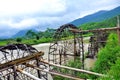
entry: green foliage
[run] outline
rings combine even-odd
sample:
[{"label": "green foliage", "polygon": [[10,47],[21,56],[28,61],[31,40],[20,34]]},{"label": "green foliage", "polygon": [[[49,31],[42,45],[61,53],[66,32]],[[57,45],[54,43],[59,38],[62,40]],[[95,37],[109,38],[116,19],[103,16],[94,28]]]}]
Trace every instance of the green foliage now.
[{"label": "green foliage", "polygon": [[36,40],[39,40],[40,39],[38,35],[36,35]]},{"label": "green foliage", "polygon": [[117,58],[117,56],[120,50],[120,48],[118,44],[118,40],[117,35],[112,33],[109,37],[106,45],[103,49],[102,48],[98,54],[98,58],[95,64],[95,66],[94,71],[100,73],[107,73],[110,69],[110,68],[114,63],[115,65],[115,62]]},{"label": "green foliage", "polygon": [[37,36],[39,36],[39,38],[44,38],[42,37],[47,38],[52,38],[55,31],[55,29],[53,29],[47,28],[47,30],[43,32],[41,32],[41,31],[37,33]]},{"label": "green foliage", "polygon": [[89,37],[93,35],[93,33],[87,33],[82,35],[84,36],[82,37]]},{"label": "green foliage", "polygon": [[[70,70],[66,69],[61,69],[54,67],[54,70],[58,70],[65,74],[71,74],[80,78],[89,78],[89,75],[75,71]],[[74,61],[75,60],[70,60],[65,66],[71,67],[75,68],[80,69],[82,65],[79,58],[78,58]],[[70,80],[70,79],[59,76],[54,76],[53,79],[56,80]]]},{"label": "green foliage", "polygon": [[0,42],[0,46],[5,46],[5,45],[18,42],[26,44],[33,45],[43,43],[47,43],[52,41],[52,38],[48,38],[42,37],[44,38],[36,39],[30,39],[22,38],[18,38],[11,40],[1,40]]},{"label": "green foliage", "polygon": [[[72,60],[70,60],[65,66],[77,68],[81,68],[81,63],[79,59],[74,60],[76,61]],[[74,75],[78,75],[78,73],[74,74],[76,72],[66,69],[59,69],[62,73],[67,74],[69,73]],[[56,80],[70,80],[70,79],[59,76],[54,76],[53,79]],[[55,68],[54,66],[54,70],[57,70],[56,66]]]},{"label": "green foliage", "polygon": [[45,43],[53,41],[52,40],[52,38],[43,38],[45,37],[38,39],[40,40],[32,39],[26,39],[22,40],[22,43],[33,45],[36,44]]},{"label": "green foliage", "polygon": [[18,38],[17,37],[16,42],[21,42],[22,40],[22,38]]},{"label": "green foliage", "polygon": [[80,69],[82,65],[80,60],[81,59],[77,58],[74,60],[70,60],[65,66],[71,67],[78,68]]},{"label": "green foliage", "polygon": [[108,74],[110,75],[108,76],[112,76],[108,78],[111,78],[115,80],[120,79],[120,55],[116,62],[116,64],[114,64],[111,68],[111,69]]},{"label": "green foliage", "polygon": [[[119,55],[118,59],[117,59],[115,64],[113,64],[110,70],[107,75],[109,76],[107,77],[103,77],[98,79],[101,80],[119,80],[120,78],[120,57]],[[120,53],[119,54],[120,56]]]},{"label": "green foliage", "polygon": [[102,28],[115,27],[117,23],[117,19],[118,18],[114,17],[110,19],[109,19],[99,22],[93,22],[80,25],[79,28],[84,29],[82,30],[86,30],[95,29]]},{"label": "green foliage", "polygon": [[3,41],[4,40],[0,41],[0,46],[2,46],[7,45],[8,41],[5,40]]},{"label": "green foliage", "polygon": [[28,30],[26,34],[26,37],[29,38],[33,38],[37,36],[37,34],[31,30]]},{"label": "green foliage", "polygon": [[37,42],[41,43],[45,43],[53,41],[52,40],[52,38],[42,38]]}]

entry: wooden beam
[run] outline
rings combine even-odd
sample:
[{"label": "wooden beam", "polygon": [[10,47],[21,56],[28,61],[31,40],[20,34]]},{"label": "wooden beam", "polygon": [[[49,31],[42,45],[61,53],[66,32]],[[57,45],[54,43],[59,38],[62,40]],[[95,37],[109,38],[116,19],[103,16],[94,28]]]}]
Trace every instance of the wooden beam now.
[{"label": "wooden beam", "polygon": [[120,29],[119,27],[114,27],[110,28],[103,28],[90,30],[81,30],[75,29],[71,29],[69,30],[76,33],[87,32],[93,32],[102,31],[115,30]]},{"label": "wooden beam", "polygon": [[2,64],[0,64],[0,69],[3,69],[14,65],[18,65],[29,61],[32,60],[36,59],[36,57],[39,57],[43,55],[45,53],[41,52],[37,52],[39,53],[34,53],[25,57],[24,57],[10,61]]},{"label": "wooden beam", "polygon": [[16,68],[17,71],[28,76],[29,77],[35,80],[44,80],[42,79],[41,79],[25,71],[19,68]]},{"label": "wooden beam", "polygon": [[68,75],[61,73],[56,72],[52,72],[46,69],[42,69],[38,67],[37,67],[34,65],[29,64],[25,64],[26,66],[31,67],[37,70],[38,70],[51,74],[64,77],[67,78],[77,80],[85,80],[83,79],[82,79]]},{"label": "wooden beam", "polygon": [[90,74],[98,76],[106,77],[106,75],[102,74],[89,71],[85,70],[79,69],[74,68],[65,66],[55,64],[46,62],[44,61],[40,61],[42,62],[49,65],[54,66],[61,68],[67,69],[80,72],[83,73]]}]

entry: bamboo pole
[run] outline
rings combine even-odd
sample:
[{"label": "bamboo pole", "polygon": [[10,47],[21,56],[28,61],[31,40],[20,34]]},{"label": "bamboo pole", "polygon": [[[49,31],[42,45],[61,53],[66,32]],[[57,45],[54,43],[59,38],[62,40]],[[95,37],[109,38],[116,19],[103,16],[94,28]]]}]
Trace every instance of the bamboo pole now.
[{"label": "bamboo pole", "polygon": [[29,61],[33,60],[37,57],[43,56],[45,54],[42,52],[36,52],[38,53],[34,53],[25,57],[24,57],[10,61],[2,64],[0,64],[0,69],[2,69],[10,67],[14,65],[17,65],[22,64]]},{"label": "bamboo pole", "polygon": [[77,56],[76,45],[76,38],[75,40],[76,34],[74,32],[74,61],[75,61],[77,57],[75,56]]},{"label": "bamboo pole", "polygon": [[17,68],[16,70],[19,72],[24,74],[35,80],[43,80],[39,78],[38,78],[35,76],[21,69]]},{"label": "bamboo pole", "polygon": [[88,74],[90,74],[98,76],[106,77],[106,75],[102,74],[89,71],[85,70],[79,69],[74,68],[65,66],[55,64],[46,62],[44,61],[40,61],[42,62],[49,65],[54,66],[61,68],[67,69],[80,72]]},{"label": "bamboo pole", "polygon": [[117,16],[117,24],[118,30],[117,28],[118,40],[120,46],[120,25],[119,20],[119,16]]},{"label": "bamboo pole", "polygon": [[69,75],[66,75],[62,73],[54,72],[50,72],[50,71],[46,69],[42,69],[33,65],[29,64],[25,64],[26,66],[31,67],[37,70],[38,70],[51,74],[64,77],[67,78],[77,80],[83,80],[85,79],[76,78],[78,77],[73,77]]},{"label": "bamboo pole", "polygon": [[83,30],[73,29],[69,29],[73,32],[78,33],[84,32],[82,33],[87,32],[94,32],[101,31],[114,30],[120,29],[120,28],[116,27],[111,27],[113,28],[103,28],[90,30]]}]

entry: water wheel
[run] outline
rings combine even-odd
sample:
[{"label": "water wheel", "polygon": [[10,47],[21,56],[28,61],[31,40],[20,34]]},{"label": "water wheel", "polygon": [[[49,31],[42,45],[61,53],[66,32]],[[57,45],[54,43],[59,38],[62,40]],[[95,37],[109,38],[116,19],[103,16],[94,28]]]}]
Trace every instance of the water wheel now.
[{"label": "water wheel", "polygon": [[82,50],[83,46],[81,42],[82,38],[80,35],[80,34],[72,32],[71,28],[72,29],[78,29],[75,25],[71,24],[66,24],[61,26],[59,26],[61,27],[57,29],[53,37],[53,42],[51,42],[49,49],[49,53],[48,58],[49,62],[51,62],[57,64],[62,64],[66,63],[68,59],[74,59],[77,57],[75,56],[80,56],[80,55],[82,51],[81,48]]},{"label": "water wheel", "polygon": [[[22,44],[8,44],[10,45],[0,47],[0,77],[2,80],[34,80],[34,79],[28,76],[17,71],[16,68],[20,68],[22,70],[26,71],[26,72],[39,78],[43,78],[46,79],[46,75],[45,77],[46,74],[41,74],[40,71],[37,70],[33,68],[27,66],[21,63],[22,64],[17,64],[19,63],[9,66],[9,63],[13,62],[14,64],[14,62],[20,60],[18,59],[22,60],[23,58],[23,61],[25,57],[26,59],[26,57],[31,55],[31,57],[34,53],[38,53],[38,50],[31,46],[32,45]],[[41,66],[45,66],[44,67],[46,66],[38,61],[43,57],[39,57],[37,58],[36,58],[32,60],[26,62],[26,64],[29,63],[29,64],[33,64],[39,67]],[[1,66],[4,64],[8,64],[8,66],[2,67]]]}]

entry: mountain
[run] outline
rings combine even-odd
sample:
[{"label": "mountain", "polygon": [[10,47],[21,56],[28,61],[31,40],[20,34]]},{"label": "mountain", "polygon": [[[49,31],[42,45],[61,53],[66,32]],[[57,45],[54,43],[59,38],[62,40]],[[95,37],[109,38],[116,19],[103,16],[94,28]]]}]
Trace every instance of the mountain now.
[{"label": "mountain", "polygon": [[[21,30],[11,37],[12,38],[22,37],[25,36],[26,32],[27,34],[28,29],[25,30]],[[32,30],[34,32],[38,32],[38,31],[34,29],[30,29],[28,30]]]},{"label": "mountain", "polygon": [[82,18],[77,19],[69,23],[76,25],[77,26],[78,26],[85,23],[93,22],[97,22],[105,20],[111,18],[120,14],[120,6],[118,7],[113,9],[109,11],[105,11],[103,10],[90,15],[86,16]]},{"label": "mountain", "polygon": [[11,37],[7,36],[0,36],[0,39],[9,39]]}]

